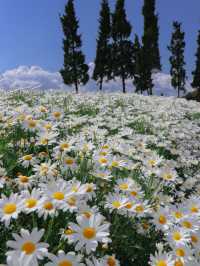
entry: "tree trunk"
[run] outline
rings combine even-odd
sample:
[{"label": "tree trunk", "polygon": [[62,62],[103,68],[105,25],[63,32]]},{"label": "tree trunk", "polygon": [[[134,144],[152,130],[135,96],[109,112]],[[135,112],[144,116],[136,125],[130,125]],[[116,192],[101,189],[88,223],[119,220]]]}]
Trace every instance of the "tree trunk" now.
[{"label": "tree trunk", "polygon": [[180,96],[180,89],[178,87],[178,99]]},{"label": "tree trunk", "polygon": [[122,83],[123,89],[123,93],[126,93],[126,86],[124,76],[122,76]]},{"label": "tree trunk", "polygon": [[76,80],[75,85],[76,94],[78,94],[78,85]]},{"label": "tree trunk", "polygon": [[149,95],[150,95],[154,94],[152,92],[152,88],[149,88]]},{"label": "tree trunk", "polygon": [[101,78],[99,86],[99,90],[102,91],[103,79],[104,78]]}]

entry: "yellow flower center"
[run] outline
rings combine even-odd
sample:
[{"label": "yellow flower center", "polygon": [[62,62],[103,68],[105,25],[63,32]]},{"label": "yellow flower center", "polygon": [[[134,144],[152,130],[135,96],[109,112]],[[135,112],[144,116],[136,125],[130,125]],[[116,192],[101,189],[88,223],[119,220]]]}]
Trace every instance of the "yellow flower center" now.
[{"label": "yellow flower center", "polygon": [[96,235],[96,230],[94,228],[90,227],[85,227],[87,228],[84,228],[83,232],[83,236],[88,239],[91,239],[95,237]]},{"label": "yellow flower center", "polygon": [[144,230],[148,230],[149,228],[149,224],[147,223],[143,223],[142,226]]},{"label": "yellow flower center", "polygon": [[184,249],[180,248],[179,248],[177,249],[176,250],[176,255],[180,257],[184,257],[185,256],[185,252]]},{"label": "yellow flower center", "polygon": [[29,128],[35,128],[37,124],[38,123],[34,120],[29,120],[28,123]]},{"label": "yellow flower center", "polygon": [[44,107],[42,106],[39,108],[42,113],[43,111],[43,113],[47,111],[48,110]]},{"label": "yellow flower center", "polygon": [[165,216],[164,215],[160,215],[159,219],[159,223],[163,225],[166,224],[167,220]]},{"label": "yellow flower center", "polygon": [[199,242],[199,240],[197,236],[195,235],[191,235],[191,239],[192,243],[196,243],[195,244]]},{"label": "yellow flower center", "polygon": [[12,203],[9,203],[5,204],[5,206],[3,208],[4,213],[7,214],[11,214],[15,212],[17,208],[16,204]]},{"label": "yellow flower center", "polygon": [[174,213],[174,216],[178,219],[182,218],[183,216],[184,215],[180,212],[178,211]]},{"label": "yellow flower center", "polygon": [[165,180],[169,180],[173,179],[173,175],[169,173],[165,173],[163,176],[163,177]]},{"label": "yellow flower center", "polygon": [[53,204],[51,202],[47,202],[43,205],[44,209],[48,210],[52,210],[53,208]]},{"label": "yellow flower center", "polygon": [[131,202],[127,202],[129,203],[126,203],[125,207],[128,209],[131,209],[133,205]]},{"label": "yellow flower center", "polygon": [[32,160],[32,155],[26,155],[22,158],[26,161],[28,161]]},{"label": "yellow flower center", "polygon": [[192,223],[188,221],[183,221],[182,226],[188,229],[191,229],[192,227]]},{"label": "yellow flower center", "polygon": [[67,143],[62,143],[61,145],[60,143],[60,149],[62,150],[67,149],[71,146]]},{"label": "yellow flower center", "polygon": [[103,157],[99,159],[99,163],[101,164],[105,164],[109,161],[105,158]]},{"label": "yellow flower center", "polygon": [[109,149],[109,145],[106,144],[102,146],[102,149]]},{"label": "yellow flower center", "polygon": [[28,183],[29,179],[29,177],[25,176],[21,176],[23,175],[19,176],[20,182],[24,183]]},{"label": "yellow flower center", "polygon": [[155,166],[156,165],[156,161],[152,159],[148,161],[148,162],[150,166]]},{"label": "yellow flower center", "polygon": [[58,112],[54,112],[53,115],[56,119],[60,118],[61,117],[61,113],[57,111]]},{"label": "yellow flower center", "polygon": [[156,264],[156,266],[167,266],[167,265],[166,261],[162,260],[159,260]]},{"label": "yellow flower center", "polygon": [[196,206],[192,206],[190,210],[191,210],[192,213],[198,213],[199,211],[198,207]]},{"label": "yellow flower center", "polygon": [[176,241],[178,241],[182,239],[182,237],[180,233],[181,232],[174,232],[173,235],[173,239]]},{"label": "yellow flower center", "polygon": [[138,205],[135,209],[137,213],[142,213],[144,211],[144,207],[142,205]]},{"label": "yellow flower center", "polygon": [[71,191],[74,192],[78,192],[78,188],[76,186],[72,186],[72,187]]},{"label": "yellow flower center", "polygon": [[42,138],[40,141],[41,144],[43,145],[47,145],[48,143],[48,139],[46,138]]},{"label": "yellow flower center", "polygon": [[76,233],[71,229],[69,228],[67,229],[63,232],[67,235],[73,235],[71,234]]},{"label": "yellow flower center", "polygon": [[88,185],[86,191],[87,193],[88,191],[88,193],[93,191],[93,186],[92,185]]},{"label": "yellow flower center", "polygon": [[113,167],[118,167],[119,166],[119,162],[115,161],[113,161],[111,165]]},{"label": "yellow flower center", "polygon": [[34,253],[36,249],[36,245],[32,242],[25,242],[22,246],[21,250],[27,254],[25,255],[30,255]]},{"label": "yellow flower center", "polygon": [[28,199],[26,200],[26,204],[27,208],[32,208],[36,206],[37,202],[37,200],[33,198]]},{"label": "yellow flower center", "polygon": [[184,264],[181,260],[177,260],[177,262],[176,260],[174,266],[184,266]]},{"label": "yellow flower center", "polygon": [[106,151],[102,151],[98,154],[101,156],[106,156],[108,153]]},{"label": "yellow flower center", "polygon": [[66,260],[62,260],[64,261],[59,262],[58,266],[73,266],[73,265],[70,261]]},{"label": "yellow flower center", "polygon": [[83,214],[88,220],[90,218],[92,214],[88,211],[89,212],[85,211]]},{"label": "yellow flower center", "polygon": [[123,183],[119,185],[120,189],[123,190],[127,190],[128,188],[128,184],[127,183]]},{"label": "yellow flower center", "polygon": [[76,198],[72,197],[70,197],[69,199],[68,197],[67,203],[71,206],[75,206],[76,204]]},{"label": "yellow flower center", "polygon": [[118,201],[113,201],[112,203],[113,207],[118,209],[119,208],[121,207],[121,203]]},{"label": "yellow flower center", "polygon": [[46,126],[44,126],[46,130],[51,130],[52,128],[52,124],[48,123],[46,124],[44,125]]},{"label": "yellow flower center", "polygon": [[134,197],[136,197],[138,193],[136,192],[138,191],[131,191],[130,194]]},{"label": "yellow flower center", "polygon": [[68,165],[73,165],[74,161],[73,159],[69,158],[67,159],[65,159],[65,163]]},{"label": "yellow flower center", "polygon": [[116,265],[116,261],[114,257],[112,257],[112,256],[108,258],[107,263],[108,266],[115,266]]},{"label": "yellow flower center", "polygon": [[64,198],[64,194],[65,193],[61,192],[57,191],[59,192],[54,192],[53,194],[53,198],[57,200],[63,200]]}]

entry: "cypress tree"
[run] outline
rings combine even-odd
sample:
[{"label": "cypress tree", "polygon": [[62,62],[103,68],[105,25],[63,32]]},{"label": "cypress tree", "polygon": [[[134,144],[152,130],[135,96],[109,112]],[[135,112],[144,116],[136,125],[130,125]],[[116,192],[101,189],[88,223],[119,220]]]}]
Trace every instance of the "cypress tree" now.
[{"label": "cypress tree", "polygon": [[158,20],[158,16],[155,12],[155,0],[144,0],[144,4],[142,14],[143,12],[144,20],[144,29],[143,42],[144,50],[147,55],[146,59],[150,69],[153,70],[161,70],[160,56],[159,47],[159,33]]},{"label": "cypress tree", "polygon": [[93,74],[93,79],[99,82],[99,89],[102,90],[102,86],[104,78],[108,78],[106,79],[109,80],[111,76],[111,49],[109,41],[110,41],[111,33],[111,27],[110,10],[109,5],[107,0],[102,0],[100,15],[99,24],[99,32],[97,42],[97,48],[95,62],[95,66]]},{"label": "cypress tree", "polygon": [[196,67],[194,71],[192,72],[193,76],[193,82],[191,84],[192,87],[198,89],[199,93],[200,91],[200,32],[199,30],[197,42],[198,45],[196,55]]},{"label": "cypress tree", "polygon": [[178,98],[180,95],[180,91],[185,91],[186,72],[184,68],[185,64],[184,57],[185,41],[184,40],[185,34],[181,29],[181,24],[176,21],[174,22],[173,23],[173,27],[174,31],[173,31],[170,45],[168,48],[171,53],[170,60],[169,58],[171,66],[170,73],[172,77],[171,83],[174,88],[178,90]]},{"label": "cypress tree", "polygon": [[122,81],[123,91],[124,94],[126,91],[126,87],[125,80],[130,77],[132,76],[133,69],[132,54],[133,50],[133,46],[130,40],[129,39],[131,32],[131,26],[127,19],[124,4],[124,0],[117,0],[117,1],[114,14],[112,16],[112,36],[113,40],[112,49],[112,73],[114,77],[120,77]]},{"label": "cypress tree", "polygon": [[142,94],[145,90],[149,94],[153,87],[153,84],[151,76],[151,70],[147,67],[146,66],[146,61],[145,56],[144,49],[140,44],[138,36],[136,35],[135,37],[134,46],[133,46],[135,62],[134,66],[134,77],[133,84],[134,84],[136,88],[135,92],[139,92]]},{"label": "cypress tree", "polygon": [[65,38],[63,39],[64,61],[64,67],[59,71],[62,76],[63,80],[65,84],[70,85],[74,84],[75,86],[76,93],[78,93],[78,88],[80,84],[85,84],[88,82],[89,78],[88,72],[89,68],[87,64],[85,64],[85,57],[81,50],[82,43],[81,39],[81,35],[78,34],[79,23],[76,18],[74,6],[74,0],[68,0],[67,6],[66,4],[65,9],[65,14],[62,16],[60,18]]},{"label": "cypress tree", "polygon": [[135,92],[139,92],[139,90],[142,95],[143,91],[142,84],[142,79],[141,74],[142,76],[141,69],[142,64],[141,51],[141,45],[139,39],[137,35],[135,35],[135,38],[133,48],[133,58],[134,68],[133,72],[134,72],[133,76],[134,76],[133,84],[134,84],[136,88]]}]

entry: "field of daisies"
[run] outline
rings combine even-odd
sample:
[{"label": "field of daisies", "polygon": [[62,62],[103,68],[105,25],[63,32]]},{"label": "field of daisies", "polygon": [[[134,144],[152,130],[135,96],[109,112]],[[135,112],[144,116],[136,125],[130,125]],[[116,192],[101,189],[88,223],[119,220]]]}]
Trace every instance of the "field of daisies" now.
[{"label": "field of daisies", "polygon": [[160,97],[147,97],[131,94],[93,94],[75,95],[62,92],[2,92],[0,98],[0,264],[11,266],[120,266],[200,266],[200,107],[199,103],[180,99]]}]

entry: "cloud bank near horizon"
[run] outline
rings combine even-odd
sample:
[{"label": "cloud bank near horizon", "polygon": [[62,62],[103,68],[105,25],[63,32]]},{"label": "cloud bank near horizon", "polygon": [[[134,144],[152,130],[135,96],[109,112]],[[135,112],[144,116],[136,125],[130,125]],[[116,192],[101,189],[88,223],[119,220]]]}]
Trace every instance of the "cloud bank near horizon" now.
[{"label": "cloud bank near horizon", "polygon": [[[38,66],[19,66],[19,67],[6,71],[0,75],[0,89],[8,90],[21,89],[41,89],[45,90],[54,89],[62,90],[66,89],[71,91],[73,88],[65,85],[59,72],[51,72],[44,69]],[[168,74],[160,72],[160,73],[153,74],[154,90],[154,94],[159,95],[171,96],[176,95],[176,91],[174,89],[171,85],[171,76]],[[104,92],[110,92],[121,91],[121,81],[118,77],[114,80],[112,80],[107,83],[104,83]],[[84,92],[88,91],[93,92],[98,90],[98,86],[94,80],[90,79],[90,80],[86,85],[81,87],[80,91]],[[127,80],[126,83],[128,92],[134,92],[135,88],[133,85],[132,80]],[[89,72],[90,76],[92,75],[94,64],[90,62],[89,67]],[[189,82],[187,82],[186,87],[187,90],[190,91],[191,87]]]}]

